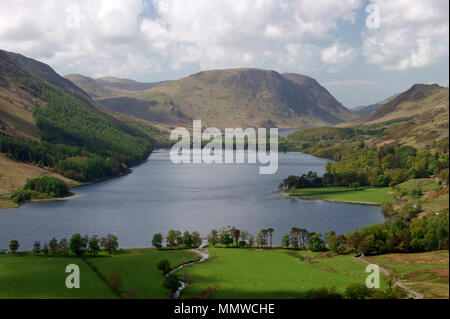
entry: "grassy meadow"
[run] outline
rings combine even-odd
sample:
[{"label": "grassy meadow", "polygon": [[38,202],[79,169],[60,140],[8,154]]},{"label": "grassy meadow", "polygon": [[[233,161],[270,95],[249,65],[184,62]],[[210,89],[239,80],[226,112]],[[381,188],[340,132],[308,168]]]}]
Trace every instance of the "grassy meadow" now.
[{"label": "grassy meadow", "polygon": [[392,188],[388,187],[378,188],[361,188],[339,187],[319,187],[315,188],[304,188],[298,189],[293,192],[289,192],[290,195],[307,199],[316,199],[336,201],[372,204],[378,205],[385,201],[388,201],[393,199],[391,192]]},{"label": "grassy meadow", "polygon": [[[15,257],[10,254],[0,256],[0,299],[18,298],[23,299],[33,298],[48,299],[89,299],[93,298],[108,299],[118,297],[106,283],[81,259],[73,256],[65,257],[58,256],[54,258],[43,256],[35,256],[28,252],[18,252]],[[97,267],[99,272],[108,278],[112,274],[118,274],[122,279],[122,291],[126,292],[127,288],[133,287],[140,298],[168,298],[168,291],[162,285],[164,279],[161,272],[156,268],[156,264],[163,259],[167,259],[173,268],[184,262],[199,259],[200,255],[194,252],[186,250],[159,250],[149,248],[145,249],[137,249],[123,250],[112,255],[102,252],[99,256],[86,258]],[[65,280],[69,274],[64,271],[68,264],[77,264],[80,268],[80,289],[68,289],[65,285]]]},{"label": "grassy meadow", "polygon": [[[0,299],[20,298],[21,299],[32,299],[36,298],[41,299],[51,299],[56,298],[60,299],[97,298],[117,298],[109,286],[102,281],[80,258],[72,257],[60,257],[52,258],[41,256],[33,256],[28,253],[19,253],[15,256],[7,255],[0,255]],[[77,264],[80,268],[80,289],[68,289],[65,284],[66,277],[70,274],[65,272],[66,266],[70,264]]]},{"label": "grassy meadow", "polygon": [[[331,257],[327,257],[323,254],[318,254],[302,251],[275,249],[257,249],[215,248],[209,247],[211,260],[188,266],[182,270],[179,274],[189,273],[191,284],[184,289],[181,294],[182,298],[202,297],[223,298],[304,298],[307,291],[313,288],[334,286],[338,292],[343,292],[349,283],[359,283],[364,284],[366,276],[365,269],[366,265],[350,255]],[[383,280],[380,288],[386,289],[387,285]],[[311,262],[308,261],[307,254],[311,255]]]},{"label": "grassy meadow", "polygon": [[169,261],[171,268],[175,268],[181,264],[190,261],[199,259],[200,255],[192,251],[186,250],[160,250],[149,248],[142,249],[131,249],[111,255],[103,252],[100,256],[92,257],[88,257],[88,260],[98,268],[100,272],[108,278],[112,274],[116,274],[120,275],[123,281],[123,290],[132,289],[136,291],[139,298],[168,298],[168,291],[162,287],[164,278],[156,266],[160,260],[165,259]]},{"label": "grassy meadow", "polygon": [[430,252],[403,254],[389,254],[377,256],[365,257],[368,261],[378,264],[389,271],[394,277],[404,283],[410,288],[423,294],[425,298],[449,298],[449,251],[434,251]]}]

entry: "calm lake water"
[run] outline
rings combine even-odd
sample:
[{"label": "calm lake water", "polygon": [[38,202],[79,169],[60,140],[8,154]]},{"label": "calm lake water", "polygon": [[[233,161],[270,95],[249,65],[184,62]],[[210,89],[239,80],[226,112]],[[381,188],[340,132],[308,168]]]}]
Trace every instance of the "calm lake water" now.
[{"label": "calm lake water", "polygon": [[344,233],[376,223],[385,221],[379,207],[314,200],[301,200],[281,198],[276,189],[281,180],[291,174],[302,174],[312,170],[322,174],[326,160],[301,153],[280,153],[278,173],[271,175],[262,175],[258,173],[259,164],[174,164],[170,161],[169,152],[154,152],[147,162],[133,169],[132,174],[91,185],[80,187],[73,190],[79,196],[68,200],[26,204],[18,208],[0,210],[0,249],[7,248],[10,240],[14,239],[18,240],[22,249],[30,249],[35,239],[44,242],[53,238],[70,238],[71,234],[76,233],[101,236],[111,233],[118,235],[120,246],[124,248],[149,246],[154,233],[161,232],[165,233],[170,229],[197,231],[204,237],[211,229],[231,225],[248,230],[255,235],[259,230],[270,227],[275,229],[273,243],[279,245],[283,234],[288,233],[293,226],[323,233],[333,228],[338,233]]}]

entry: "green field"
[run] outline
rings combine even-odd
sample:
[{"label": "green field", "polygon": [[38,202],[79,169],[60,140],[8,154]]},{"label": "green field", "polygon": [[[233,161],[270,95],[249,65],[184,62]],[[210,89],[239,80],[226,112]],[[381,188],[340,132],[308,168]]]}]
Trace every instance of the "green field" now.
[{"label": "green field", "polygon": [[137,290],[137,295],[141,298],[168,298],[168,291],[162,287],[164,279],[161,272],[156,267],[157,263],[162,259],[166,259],[170,262],[171,268],[175,268],[182,263],[200,258],[200,255],[194,252],[185,250],[160,250],[147,248],[137,249],[126,250],[125,252],[112,255],[105,254],[95,257],[88,257],[88,260],[98,268],[100,272],[108,278],[113,273],[120,275],[123,281],[123,291],[131,287]]},{"label": "green field", "polygon": [[[73,257],[64,257],[50,258],[42,256],[31,256],[27,255],[21,256],[0,255],[0,299],[5,298],[18,298],[22,299],[35,298],[41,299],[46,298],[118,298],[108,286],[80,259]],[[65,272],[66,266],[70,264],[77,264],[80,268],[80,288],[68,289],[65,284],[66,277],[70,274]]]},{"label": "green field", "polygon": [[[72,257],[61,257],[51,258],[43,256],[34,256],[24,251],[16,256],[6,255],[0,255],[0,298],[71,298],[75,299],[82,298],[117,298],[117,296],[107,284],[88,266],[80,258]],[[168,298],[167,290],[162,287],[163,279],[161,272],[156,269],[156,264],[163,259],[168,259],[173,268],[182,263],[199,258],[197,253],[185,250],[159,250],[147,248],[148,249],[136,249],[124,250],[115,254],[111,255],[102,252],[98,257],[88,257],[88,260],[98,268],[99,272],[108,277],[113,273],[119,274],[123,281],[122,290],[125,294],[127,288],[131,287],[136,288],[139,297],[148,298]],[[67,289],[65,285],[66,278],[69,274],[64,271],[68,264],[77,264],[80,268],[80,288]]]},{"label": "green field", "polygon": [[[271,250],[220,248],[209,248],[211,260],[188,266],[180,272],[189,272],[191,284],[182,291],[181,298],[189,298],[198,295],[204,296],[206,291],[213,291],[211,298],[304,298],[307,291],[312,288],[335,286],[338,292],[343,292],[349,283],[359,283],[364,284],[366,276],[365,269],[366,265],[351,256],[325,257],[313,257],[311,263],[299,257],[306,255],[305,251],[296,251],[276,249]],[[386,284],[382,282],[382,288],[387,288]]]},{"label": "green field", "polygon": [[293,192],[289,192],[288,194],[301,198],[312,199],[331,200],[336,201],[349,202],[373,204],[380,204],[385,201],[388,201],[393,199],[391,192],[392,188],[388,187],[378,188],[357,188],[357,189],[346,187],[319,187],[317,188],[306,188],[298,189]]},{"label": "green field", "polygon": [[394,277],[407,284],[410,288],[423,294],[425,298],[449,298],[449,252],[448,251],[438,251],[418,253],[402,254],[390,254],[368,257],[364,257],[371,262],[378,264],[389,271]]}]

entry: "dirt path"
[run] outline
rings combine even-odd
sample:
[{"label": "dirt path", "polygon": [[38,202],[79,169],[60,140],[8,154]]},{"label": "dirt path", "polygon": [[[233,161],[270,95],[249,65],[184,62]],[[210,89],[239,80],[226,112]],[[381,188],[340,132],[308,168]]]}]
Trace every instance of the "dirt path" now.
[{"label": "dirt path", "polygon": [[[201,245],[197,248],[191,250],[201,255],[201,259],[183,264],[176,268],[165,274],[165,278],[166,277],[171,274],[172,274],[188,265],[192,265],[193,264],[202,262],[208,259],[209,258],[209,254],[207,249],[205,249],[208,243],[207,240],[203,240]],[[173,293],[172,298],[175,299],[179,299],[180,294],[183,289],[188,285],[185,281],[180,280],[181,285],[179,289]]]},{"label": "dirt path", "polygon": [[[409,288],[404,284],[395,279],[386,269],[378,265],[378,266],[380,270],[384,275],[392,280],[393,286],[397,286],[404,290],[409,296],[413,297],[413,299],[423,299],[424,297],[423,295]],[[359,257],[355,257],[356,259],[361,261],[362,262],[367,264],[371,264],[370,262],[365,259],[361,256]]]}]

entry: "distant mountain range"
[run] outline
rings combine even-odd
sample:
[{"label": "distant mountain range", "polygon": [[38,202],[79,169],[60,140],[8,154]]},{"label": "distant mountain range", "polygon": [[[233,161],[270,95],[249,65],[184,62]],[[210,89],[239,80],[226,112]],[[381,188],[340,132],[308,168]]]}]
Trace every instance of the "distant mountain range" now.
[{"label": "distant mountain range", "polygon": [[396,93],[398,94],[393,95],[388,98],[376,103],[370,105],[364,106],[359,106],[351,109],[352,112],[360,117],[368,115],[371,113],[376,111],[383,106],[383,104],[387,103],[388,102],[400,94],[401,93]]},{"label": "distant mountain range", "polygon": [[[92,96],[97,102],[111,110],[151,121],[174,125],[189,125],[193,119],[201,119],[206,126],[225,127],[266,127],[297,128],[329,125],[357,118],[354,114],[347,109],[314,79],[303,75],[290,73],[284,75],[274,71],[250,68],[231,69],[204,71],[175,81],[154,83],[141,83],[128,80],[120,80],[113,78],[95,80],[78,75],[70,75],[66,77]],[[126,83],[131,89],[124,85],[116,85],[112,87],[111,83]],[[146,86],[153,86],[149,89],[137,90]]]},{"label": "distant mountain range", "polygon": [[415,84],[409,89],[388,99],[386,103],[381,104],[376,110],[366,115],[349,122],[339,124],[340,127],[346,127],[358,125],[372,125],[381,127],[383,131],[382,141],[378,140],[379,144],[394,142],[402,144],[412,145],[419,148],[425,146],[432,141],[441,139],[449,136],[449,88],[440,86],[436,84]]},{"label": "distant mountain range", "polygon": [[87,93],[94,99],[118,97],[126,96],[134,91],[146,90],[158,85],[170,82],[168,81],[164,81],[152,83],[139,82],[127,79],[120,79],[112,77],[104,77],[96,79],[77,74],[69,74],[64,77],[69,80],[78,87],[83,89]]}]

